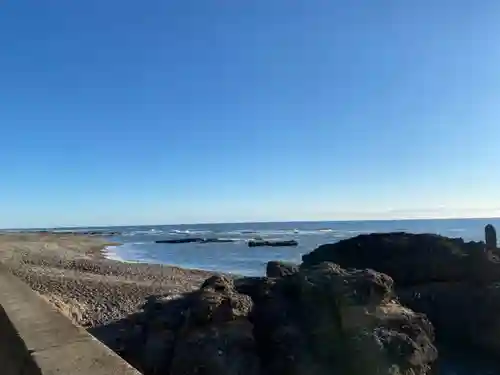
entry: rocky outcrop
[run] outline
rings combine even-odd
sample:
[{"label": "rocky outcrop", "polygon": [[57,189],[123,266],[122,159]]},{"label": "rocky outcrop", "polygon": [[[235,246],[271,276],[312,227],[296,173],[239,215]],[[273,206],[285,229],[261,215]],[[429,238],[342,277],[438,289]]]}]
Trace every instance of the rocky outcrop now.
[{"label": "rocky outcrop", "polygon": [[461,239],[455,239],[429,234],[383,233],[363,235],[336,243],[321,246],[309,254],[303,256],[301,268],[306,269],[325,261],[335,262],[343,267],[370,268],[388,274],[394,279],[397,293],[401,302],[415,311],[425,313],[436,328],[437,336],[447,342],[459,343],[498,355],[500,355],[500,264],[497,251],[486,249],[484,242],[465,242]]},{"label": "rocky outcrop", "polygon": [[295,264],[291,263],[284,262],[278,261],[271,261],[267,263],[266,270],[266,277],[282,277],[294,274],[299,271],[299,266]]},{"label": "rocky outcrop", "polygon": [[156,299],[145,306],[144,311],[132,324],[135,328],[124,341],[122,355],[147,374],[287,375],[331,374],[348,375],[424,375],[429,373],[430,367],[437,355],[433,342],[433,327],[424,315],[416,313],[400,305],[394,298],[392,279],[387,275],[370,270],[343,269],[332,263],[322,263],[305,269],[273,273],[274,277],[232,279],[220,276],[210,277],[199,290],[188,295]]},{"label": "rocky outcrop", "polygon": [[343,267],[366,268],[371,268],[390,275],[398,286],[411,285],[434,282],[459,282],[468,281],[478,283],[487,283],[493,281],[500,280],[500,264],[494,253],[485,253],[485,244],[481,242],[466,242],[460,238],[449,238],[432,234],[388,233],[374,233],[359,236],[332,244],[322,245],[312,252],[303,256],[303,267],[326,261],[337,263]]}]

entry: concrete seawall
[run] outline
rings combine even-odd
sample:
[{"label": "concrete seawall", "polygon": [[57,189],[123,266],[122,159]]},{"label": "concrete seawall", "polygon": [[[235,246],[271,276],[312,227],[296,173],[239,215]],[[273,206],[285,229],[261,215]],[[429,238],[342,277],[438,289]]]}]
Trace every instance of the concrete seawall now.
[{"label": "concrete seawall", "polygon": [[52,306],[46,302],[27,285],[0,266],[0,375],[115,375],[140,375],[140,373],[82,328],[76,326]]}]

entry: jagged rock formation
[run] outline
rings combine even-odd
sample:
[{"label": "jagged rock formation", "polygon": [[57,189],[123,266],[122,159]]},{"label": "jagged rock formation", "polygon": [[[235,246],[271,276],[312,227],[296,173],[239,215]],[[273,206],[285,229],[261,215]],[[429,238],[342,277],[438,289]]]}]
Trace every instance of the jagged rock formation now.
[{"label": "jagged rock formation", "polygon": [[187,295],[157,299],[148,303],[127,329],[123,344],[122,355],[147,374],[188,375],[192,374],[243,375],[331,375],[424,375],[429,373],[430,366],[438,355],[433,343],[433,327],[424,315],[416,313],[400,305],[394,298],[391,278],[384,274],[369,270],[343,269],[333,263],[321,263],[300,270],[296,267],[286,268],[270,266],[272,277],[232,279],[220,276],[210,277],[198,291]]},{"label": "jagged rock formation", "polygon": [[394,279],[397,294],[401,302],[415,311],[425,313],[436,328],[437,337],[449,342],[457,343],[487,351],[496,355],[500,355],[500,263],[496,249],[485,251],[485,244],[481,242],[465,242],[461,239],[455,239],[429,234],[383,233],[377,234],[362,235],[333,244],[322,245],[311,253],[303,256],[301,268],[306,269],[324,261],[334,262],[343,267],[369,268],[388,274]]},{"label": "jagged rock formation", "polygon": [[292,263],[277,261],[271,261],[267,263],[266,270],[266,277],[282,277],[296,273],[300,267],[297,265]]}]

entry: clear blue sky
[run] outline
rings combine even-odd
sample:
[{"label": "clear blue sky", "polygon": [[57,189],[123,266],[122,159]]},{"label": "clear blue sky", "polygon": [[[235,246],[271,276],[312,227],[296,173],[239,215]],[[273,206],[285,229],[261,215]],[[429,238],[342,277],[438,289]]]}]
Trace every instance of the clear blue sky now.
[{"label": "clear blue sky", "polygon": [[146,1],[117,0],[53,1],[20,0],[3,2],[0,11],[0,227],[11,227],[274,220],[380,218],[426,216],[478,216],[496,214],[500,206],[500,2],[493,0],[474,1],[468,0],[358,0]]}]

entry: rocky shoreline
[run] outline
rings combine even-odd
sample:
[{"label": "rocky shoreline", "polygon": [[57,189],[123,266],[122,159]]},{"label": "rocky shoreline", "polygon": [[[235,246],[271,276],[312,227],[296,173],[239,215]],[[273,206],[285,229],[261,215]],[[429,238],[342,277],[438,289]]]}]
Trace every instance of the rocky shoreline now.
[{"label": "rocky shoreline", "polygon": [[[301,265],[268,262],[266,277],[230,277],[209,272],[146,264],[130,264],[104,259],[102,249],[107,245],[103,237],[69,234],[9,234],[0,236],[0,261],[49,301],[136,367],[146,375],[168,374],[175,375],[203,374],[252,375],[310,374],[369,375],[444,375],[436,342],[455,345],[469,356],[475,352],[488,353],[495,359],[500,353],[500,286],[500,253],[497,249],[494,228],[486,228],[486,242],[470,242],[430,234],[384,233],[364,235],[321,246],[304,257]],[[485,372],[462,372],[469,375]]]}]

